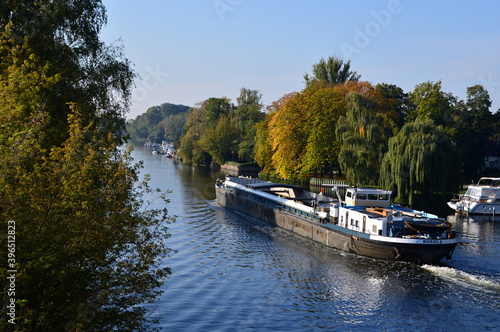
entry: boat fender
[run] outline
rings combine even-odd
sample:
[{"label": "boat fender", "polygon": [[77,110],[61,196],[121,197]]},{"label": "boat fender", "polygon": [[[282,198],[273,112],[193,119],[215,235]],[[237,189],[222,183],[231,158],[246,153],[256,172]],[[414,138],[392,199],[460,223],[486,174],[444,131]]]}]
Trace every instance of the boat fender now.
[{"label": "boat fender", "polygon": [[345,242],[343,249],[344,251],[349,252],[350,252],[350,246],[349,242]]},{"label": "boat fender", "polygon": [[395,259],[398,259],[401,255],[399,252],[398,248],[395,248],[394,251],[394,255]]}]

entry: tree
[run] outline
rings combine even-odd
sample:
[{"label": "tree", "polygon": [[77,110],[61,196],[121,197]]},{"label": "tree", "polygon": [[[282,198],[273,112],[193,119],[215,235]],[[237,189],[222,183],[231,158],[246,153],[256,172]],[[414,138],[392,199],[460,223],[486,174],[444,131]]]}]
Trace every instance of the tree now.
[{"label": "tree", "polygon": [[[146,182],[139,185],[138,173],[140,166],[134,166],[128,153],[121,148],[125,137],[123,114],[127,111],[134,74],[119,48],[104,45],[99,39],[99,30],[106,20],[105,11],[100,1],[91,0],[73,1],[20,1],[3,1],[0,7],[0,157],[0,217],[5,228],[9,220],[15,222],[16,246],[15,265],[9,269],[16,269],[16,316],[14,325],[0,319],[0,330],[53,331],[76,330],[127,330],[148,331],[155,328],[143,304],[154,301],[160,293],[159,287],[171,271],[162,264],[169,251],[163,240],[168,237],[165,227],[169,220],[166,210],[147,210],[142,197],[151,191]],[[7,237],[1,237],[0,256],[7,257]],[[0,266],[2,279],[6,281],[7,265]],[[1,291],[3,299],[9,298],[5,287]],[[2,316],[7,317],[4,306]]]},{"label": "tree", "polygon": [[[182,133],[182,128],[185,123],[186,114],[190,107],[182,105],[177,105],[168,103],[164,103],[159,106],[155,106],[148,108],[146,112],[138,116],[127,123],[127,129],[130,134],[130,141],[134,143],[142,143],[145,141],[160,143],[165,139],[173,141],[179,138]],[[178,123],[179,119],[182,123]],[[173,116],[179,116],[176,118]]]},{"label": "tree", "polygon": [[200,143],[201,138],[207,129],[206,108],[205,110],[203,102],[188,111],[187,120],[184,129],[185,133],[180,140],[180,149],[179,153],[185,162],[197,164],[206,164],[208,160],[208,154],[203,149]]},{"label": "tree", "polygon": [[[23,78],[42,68],[46,76],[56,78],[50,90],[38,88],[30,92],[43,100],[45,107],[50,113],[48,130],[45,145],[60,145],[67,137],[67,117],[69,113],[68,101],[79,104],[84,119],[90,122],[93,118],[95,110],[100,110],[102,121],[101,125],[103,130],[112,131],[123,140],[125,122],[123,116],[128,108],[131,91],[130,87],[136,75],[131,69],[129,60],[125,58],[120,47],[106,45],[99,40],[99,33],[106,20],[105,9],[101,2],[96,0],[70,1],[7,1],[2,4],[0,23],[2,28],[0,34],[0,72],[3,77],[9,77],[9,72],[23,66]],[[25,64],[29,58],[29,67]]]},{"label": "tree", "polygon": [[181,113],[174,115],[169,115],[163,119],[159,126],[163,129],[164,133],[164,139],[170,142],[176,142],[182,137],[183,133],[183,129],[186,123],[187,119],[187,113]]},{"label": "tree", "polygon": [[418,119],[423,120],[432,120],[437,125],[442,125],[447,130],[451,129],[455,126],[451,122],[452,105],[456,99],[451,94],[442,92],[441,87],[441,81],[434,83],[429,81],[417,85],[413,91],[409,93],[409,101],[413,104],[412,108],[409,112],[409,122]]},{"label": "tree", "polygon": [[217,121],[220,117],[232,115],[232,113],[234,110],[234,106],[231,104],[229,99],[224,97],[222,98],[216,98],[212,97],[204,102],[203,106],[206,111],[206,117],[209,126],[214,126]]},{"label": "tree", "polygon": [[468,158],[464,158],[464,175],[467,180],[474,179],[483,167],[490,139],[496,132],[496,123],[494,115],[490,112],[491,102],[488,92],[480,85],[477,85],[467,88],[467,98],[465,103],[462,102],[457,105],[457,114],[456,118],[457,128],[454,138],[462,154]]},{"label": "tree", "polygon": [[350,70],[350,61],[345,62],[337,57],[331,56],[326,60],[323,58],[316,64],[313,65],[312,70],[312,76],[306,73],[304,76],[304,79],[307,85],[319,81],[323,81],[329,84],[334,85],[344,83],[348,81],[358,81],[362,75],[357,74],[357,73]]},{"label": "tree", "polygon": [[237,100],[238,105],[235,110],[235,116],[241,133],[241,137],[237,152],[238,157],[241,161],[252,160],[253,162],[254,155],[256,128],[256,124],[264,118],[264,113],[261,111],[263,106],[261,102],[262,95],[256,90],[250,90],[245,88],[241,88],[240,95]]},{"label": "tree", "polygon": [[339,119],[336,130],[337,140],[342,143],[339,155],[339,162],[342,170],[351,184],[355,186],[362,186],[368,184],[374,185],[378,183],[381,162],[384,155],[387,150],[387,141],[393,134],[395,126],[391,121],[377,112],[377,106],[375,102],[358,93],[350,93],[346,96],[347,106],[347,111],[346,116]]},{"label": "tree", "polygon": [[381,183],[384,188],[392,190],[396,193],[398,201],[403,204],[413,204],[415,192],[425,195],[436,192],[449,192],[457,189],[461,179],[461,156],[447,134],[441,126],[437,126],[430,120],[417,120],[405,124],[396,136],[389,139],[389,148],[383,159],[381,169]]},{"label": "tree", "polygon": [[234,154],[234,149],[237,145],[237,142],[240,137],[240,131],[234,119],[231,119],[228,115],[220,117],[214,127],[207,128],[204,134],[200,139],[200,145],[204,151],[210,155],[213,161],[219,164],[224,164],[225,161],[232,159],[232,154]]},{"label": "tree", "polygon": [[[331,171],[338,163],[338,154],[340,150],[340,143],[336,138],[334,129],[339,118],[346,114],[346,105],[345,96],[350,92],[357,92],[365,95],[369,98],[375,98],[378,92],[367,82],[352,81],[342,84],[332,86],[324,82],[315,82],[306,87],[303,91],[284,96],[271,107],[272,111],[266,120],[268,128],[262,128],[261,133],[267,133],[269,139],[260,136],[258,140],[257,151],[259,151],[259,164],[267,169],[274,169],[277,175],[285,179],[320,172]],[[270,159],[260,153],[266,153],[271,150],[271,165],[265,163]]]},{"label": "tree", "polygon": [[301,171],[301,161],[305,150],[305,146],[307,135],[307,130],[304,126],[307,116],[305,110],[300,105],[300,95],[291,94],[283,97],[280,102],[279,109],[273,113],[269,123],[268,132],[273,152],[271,159],[277,175],[285,179],[289,179],[295,177]]},{"label": "tree", "polygon": [[[255,160],[258,165],[262,168],[264,172],[269,173],[272,171],[272,146],[270,140],[268,139],[269,135],[268,133],[269,127],[269,123],[272,117],[272,114],[267,114],[264,119],[260,122],[256,124],[255,149]],[[268,108],[272,109],[273,105]]]},{"label": "tree", "polygon": [[241,135],[235,119],[234,107],[227,98],[216,98],[212,97],[204,101],[197,107],[192,109],[188,116],[185,128],[185,133],[180,141],[181,147],[180,154],[185,161],[197,164],[209,164],[212,160],[222,165],[226,160],[230,159],[230,151],[234,151],[238,145]]},{"label": "tree", "polygon": [[341,86],[333,87],[323,82],[317,82],[308,86],[301,93],[303,101],[302,106],[307,113],[307,120],[303,125],[308,136],[306,140],[305,153],[302,159],[302,165],[301,174],[308,174],[320,172],[321,174],[331,172],[334,165],[338,165],[338,158],[339,144],[336,138],[334,129],[340,116],[345,114],[345,93],[338,88]]},{"label": "tree", "polygon": [[394,112],[394,116],[390,116],[400,129],[404,124],[408,115],[409,109],[409,105],[408,94],[404,92],[401,88],[392,84],[380,83],[374,88],[382,95],[382,102],[379,102],[379,107],[387,110],[387,112]]}]

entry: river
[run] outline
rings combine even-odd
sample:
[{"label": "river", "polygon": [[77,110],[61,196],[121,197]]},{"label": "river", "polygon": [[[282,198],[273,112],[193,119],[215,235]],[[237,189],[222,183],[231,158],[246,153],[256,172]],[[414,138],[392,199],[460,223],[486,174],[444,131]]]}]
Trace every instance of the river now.
[{"label": "river", "polygon": [[[204,169],[176,163],[162,155],[153,155],[150,150],[141,148],[133,151],[133,158],[144,161],[143,173],[151,174],[151,186],[170,191],[169,215],[177,215],[177,220],[169,226],[170,238],[166,239],[168,247],[178,251],[164,261],[174,272],[164,285],[164,293],[152,307],[152,316],[160,318],[160,325],[166,331],[314,331],[324,330],[353,331],[491,331],[500,330],[500,220],[471,220],[450,214],[447,218],[452,223],[460,240],[451,260],[445,260],[438,266],[417,266],[409,263],[381,261],[357,256],[322,246],[249,218],[221,208],[215,202],[214,181],[220,174]],[[153,202],[153,207],[164,207],[159,199]]]}]

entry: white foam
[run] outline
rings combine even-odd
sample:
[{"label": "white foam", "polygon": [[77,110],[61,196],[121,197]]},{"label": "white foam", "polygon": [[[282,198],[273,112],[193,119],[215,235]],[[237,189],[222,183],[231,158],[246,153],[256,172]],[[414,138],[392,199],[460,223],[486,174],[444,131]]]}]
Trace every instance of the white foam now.
[{"label": "white foam", "polygon": [[422,268],[431,272],[434,274],[454,282],[496,291],[500,291],[500,282],[484,276],[475,275],[470,273],[453,268],[440,266],[427,265],[423,265]]}]

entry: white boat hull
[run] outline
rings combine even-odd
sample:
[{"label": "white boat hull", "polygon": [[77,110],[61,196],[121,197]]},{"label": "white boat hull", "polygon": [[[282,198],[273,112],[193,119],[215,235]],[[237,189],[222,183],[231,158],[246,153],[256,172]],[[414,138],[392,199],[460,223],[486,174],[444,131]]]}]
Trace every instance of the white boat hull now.
[{"label": "white boat hull", "polygon": [[456,202],[447,202],[448,206],[455,211],[460,213],[479,214],[489,214],[487,215],[498,214],[500,211],[500,204],[486,203],[481,203],[466,201],[460,201]]}]

